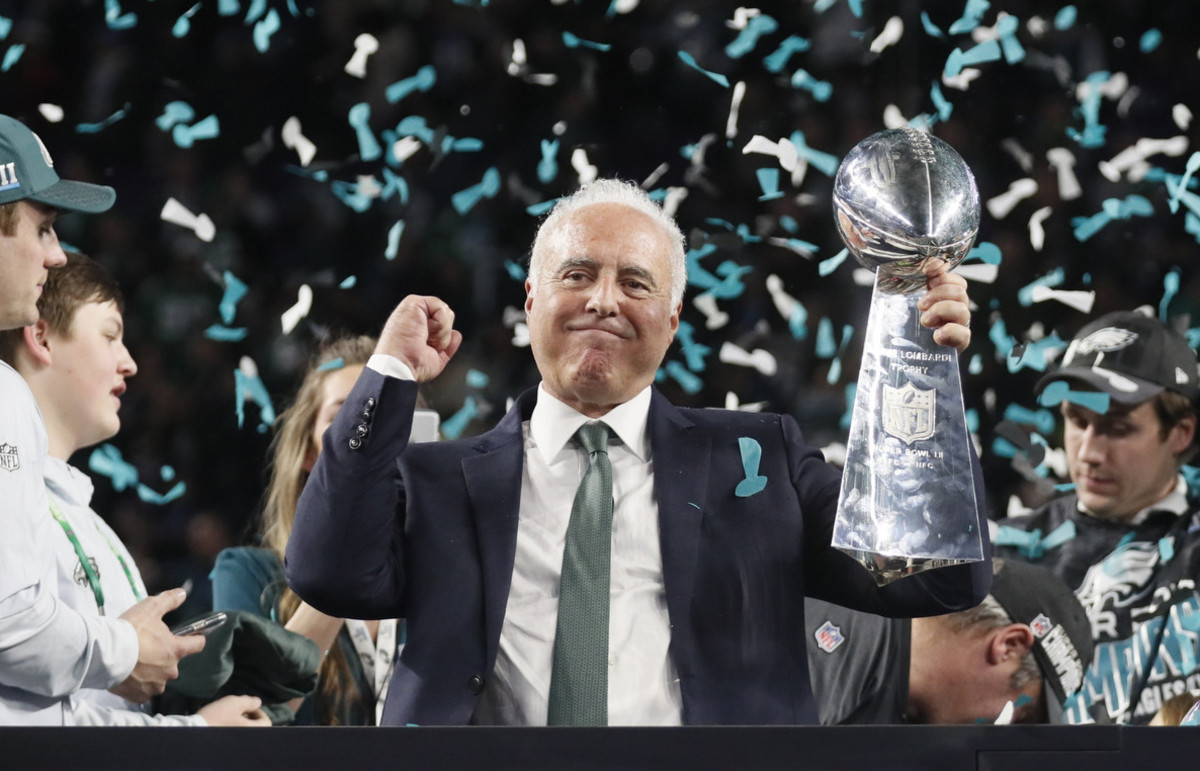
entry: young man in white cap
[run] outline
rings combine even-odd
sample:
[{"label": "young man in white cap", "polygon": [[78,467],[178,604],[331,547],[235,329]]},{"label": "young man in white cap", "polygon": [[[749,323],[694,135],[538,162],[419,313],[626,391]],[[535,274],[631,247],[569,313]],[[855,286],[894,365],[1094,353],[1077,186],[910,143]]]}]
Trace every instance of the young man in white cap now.
[{"label": "young man in white cap", "polygon": [[1198,371],[1196,354],[1181,335],[1149,316],[1134,312],[1115,312],[1084,325],[1066,350],[1060,367],[1037,384],[1043,405],[1058,404],[1063,418],[1066,459],[1074,491],[1028,514],[1010,517],[994,527],[993,540],[1000,555],[1044,564],[1073,588],[1089,615],[1096,650],[1078,700],[1067,711],[1068,721],[1085,723],[1098,706],[1116,723],[1146,724],[1166,699],[1200,684],[1198,636],[1200,600],[1194,586],[1200,571],[1200,508],[1190,497],[1181,469],[1193,453],[1197,424]]},{"label": "young man in white cap", "polygon": [[[70,695],[83,687],[108,689],[134,702],[144,702],[164,689],[166,680],[176,677],[179,659],[204,647],[201,636],[174,637],[162,622],[162,616],[183,602],[183,590],[172,590],[140,602],[117,618],[82,615],[59,601],[53,533],[43,478],[48,441],[41,415],[25,382],[9,365],[0,363],[0,544],[0,725],[67,725],[76,723]],[[0,329],[13,329],[38,321],[37,303],[50,270],[66,262],[53,228],[60,210],[95,213],[107,210],[116,199],[112,188],[59,179],[43,142],[26,126],[11,117],[0,115]]]},{"label": "young man in white cap", "polygon": [[995,723],[1002,715],[1010,723],[1061,723],[1063,703],[1079,690],[1093,651],[1090,626],[1085,612],[1069,588],[1044,567],[993,558],[994,577],[989,595],[975,608],[944,615],[910,619],[881,617],[808,598],[805,603],[809,669],[822,724],[950,724]]}]

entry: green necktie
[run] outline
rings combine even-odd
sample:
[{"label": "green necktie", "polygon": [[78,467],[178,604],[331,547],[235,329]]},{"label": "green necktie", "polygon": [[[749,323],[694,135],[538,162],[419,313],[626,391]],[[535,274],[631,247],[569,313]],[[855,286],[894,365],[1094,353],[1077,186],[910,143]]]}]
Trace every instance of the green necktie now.
[{"label": "green necktie", "polygon": [[607,691],[611,527],[613,511],[612,470],[607,451],[609,428],[601,423],[582,425],[575,436],[589,454],[589,463],[575,496],[565,541],[548,715],[548,725],[607,726]]}]

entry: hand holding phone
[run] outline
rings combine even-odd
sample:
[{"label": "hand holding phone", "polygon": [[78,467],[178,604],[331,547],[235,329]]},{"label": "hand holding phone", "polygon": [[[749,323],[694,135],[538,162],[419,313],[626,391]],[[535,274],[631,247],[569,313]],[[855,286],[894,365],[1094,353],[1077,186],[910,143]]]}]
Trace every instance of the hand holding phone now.
[{"label": "hand holding phone", "polygon": [[227,619],[226,613],[218,611],[206,616],[200,618],[171,630],[173,634],[177,635],[208,634],[225,623]]}]

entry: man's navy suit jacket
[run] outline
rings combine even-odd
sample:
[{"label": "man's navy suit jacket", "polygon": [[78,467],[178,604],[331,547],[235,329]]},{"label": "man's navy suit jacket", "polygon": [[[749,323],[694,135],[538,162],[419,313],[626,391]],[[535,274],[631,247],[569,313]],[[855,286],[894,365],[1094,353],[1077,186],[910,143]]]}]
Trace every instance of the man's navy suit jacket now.
[{"label": "man's navy suit jacket", "polygon": [[[928,571],[879,588],[865,569],[830,545],[841,475],[803,437],[789,415],[677,408],[655,390],[648,417],[666,599],[671,631],[669,653],[680,680],[685,724],[789,724],[818,722],[807,670],[803,598],[807,594],[862,610],[891,616],[934,615],[977,605],[990,590],[991,561]],[[407,639],[390,685],[384,716],[385,724],[468,724],[494,667],[513,569],[524,453],[522,423],[532,412],[537,390],[526,392],[495,428],[473,439],[407,444],[418,385],[366,369],[324,439],[324,449],[302,494],[286,554],[288,583],[315,608],[343,618],[407,618]],[[762,449],[758,475],[767,477],[761,490],[743,498],[734,491],[747,475],[738,439],[755,439]],[[976,490],[983,491],[976,462]]]}]

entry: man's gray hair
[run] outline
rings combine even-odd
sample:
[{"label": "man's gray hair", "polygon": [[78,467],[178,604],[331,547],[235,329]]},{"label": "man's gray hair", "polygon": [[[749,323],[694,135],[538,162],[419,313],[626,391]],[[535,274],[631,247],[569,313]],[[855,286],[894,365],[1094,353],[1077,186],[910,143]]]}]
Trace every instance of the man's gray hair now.
[{"label": "man's gray hair", "polygon": [[[956,632],[963,632],[975,628],[985,631],[1005,627],[1015,623],[996,599],[989,595],[977,606],[966,610],[948,614],[941,618],[943,622]],[[1013,672],[1010,682],[1012,689],[1018,690],[1037,678],[1041,678],[1042,674],[1031,647],[1021,661],[1018,669]]]},{"label": "man's gray hair", "polygon": [[663,229],[672,246],[669,258],[671,270],[671,303],[673,308],[682,301],[687,277],[683,235],[677,223],[639,186],[634,183],[616,179],[599,179],[583,185],[573,194],[559,200],[538,229],[531,252],[529,275],[533,289],[543,277],[545,253],[558,226],[573,213],[587,206],[598,204],[617,204],[627,206],[648,216]]}]

